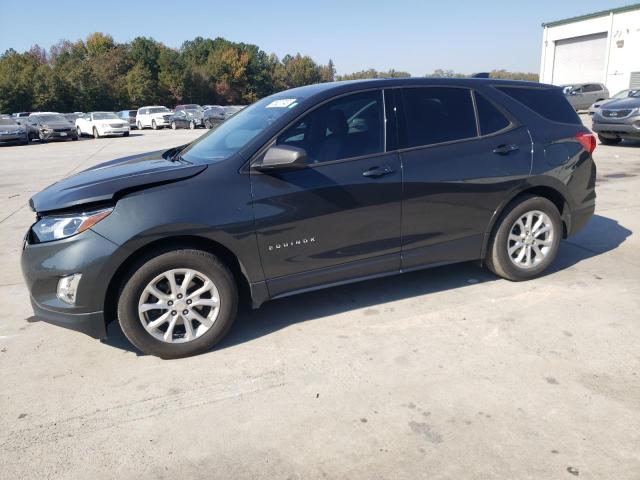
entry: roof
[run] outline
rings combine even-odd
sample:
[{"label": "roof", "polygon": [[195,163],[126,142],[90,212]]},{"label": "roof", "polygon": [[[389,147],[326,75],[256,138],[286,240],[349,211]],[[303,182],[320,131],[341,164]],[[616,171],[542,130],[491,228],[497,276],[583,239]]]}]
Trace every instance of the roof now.
[{"label": "roof", "polygon": [[559,20],[543,23],[542,24],[543,27],[552,27],[599,17],[609,15],[612,13],[615,14],[640,9],[640,3],[636,3],[625,6],[594,12]]},{"label": "roof", "polygon": [[475,84],[503,85],[539,87],[548,85],[536,82],[514,80],[475,78],[447,78],[425,77],[409,77],[405,78],[387,78],[365,79],[321,83],[298,87],[276,93],[270,98],[305,98],[309,99],[330,92],[332,95],[367,89],[400,87],[407,86],[452,85],[465,86],[469,87]]}]

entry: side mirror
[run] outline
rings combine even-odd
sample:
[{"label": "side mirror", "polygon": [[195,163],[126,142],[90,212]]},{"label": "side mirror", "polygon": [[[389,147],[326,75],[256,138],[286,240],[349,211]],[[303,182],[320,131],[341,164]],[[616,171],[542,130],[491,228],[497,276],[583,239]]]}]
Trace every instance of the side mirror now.
[{"label": "side mirror", "polygon": [[287,169],[298,169],[306,167],[307,154],[304,149],[296,147],[284,145],[270,147],[263,157],[262,161],[258,164],[254,165],[254,168],[259,171],[264,172]]}]

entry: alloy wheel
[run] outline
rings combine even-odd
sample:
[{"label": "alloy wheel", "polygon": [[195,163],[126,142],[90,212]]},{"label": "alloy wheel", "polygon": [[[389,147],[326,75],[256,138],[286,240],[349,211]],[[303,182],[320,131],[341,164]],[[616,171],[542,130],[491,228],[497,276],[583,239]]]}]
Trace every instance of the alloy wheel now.
[{"label": "alloy wheel", "polygon": [[513,264],[519,268],[529,269],[535,267],[541,263],[550,252],[553,245],[554,235],[555,234],[552,221],[544,212],[537,210],[532,210],[521,215],[512,226],[508,237],[507,248],[509,258]]},{"label": "alloy wheel", "polygon": [[217,318],[220,308],[220,296],[214,282],[204,274],[195,269],[173,269],[162,273],[149,282],[142,292],[138,304],[138,316],[145,330],[156,339],[168,343],[185,343],[200,337],[212,327]]}]

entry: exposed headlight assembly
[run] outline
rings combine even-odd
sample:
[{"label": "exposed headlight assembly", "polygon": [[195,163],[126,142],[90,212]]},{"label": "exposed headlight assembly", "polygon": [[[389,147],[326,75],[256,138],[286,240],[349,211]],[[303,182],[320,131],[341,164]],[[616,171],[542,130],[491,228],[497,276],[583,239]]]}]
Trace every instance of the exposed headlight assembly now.
[{"label": "exposed headlight assembly", "polygon": [[90,228],[108,216],[114,210],[112,208],[88,212],[71,214],[46,216],[42,218],[32,227],[32,231],[39,243],[57,240],[69,237],[80,233]]}]

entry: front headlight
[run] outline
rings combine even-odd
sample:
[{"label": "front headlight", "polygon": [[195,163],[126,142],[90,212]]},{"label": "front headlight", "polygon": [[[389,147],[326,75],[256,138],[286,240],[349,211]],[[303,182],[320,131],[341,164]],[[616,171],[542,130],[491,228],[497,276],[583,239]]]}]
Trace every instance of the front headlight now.
[{"label": "front headlight", "polygon": [[62,215],[46,216],[39,220],[32,228],[33,233],[37,239],[39,243],[62,239],[78,234],[88,229],[108,216],[113,211],[113,207],[90,212]]}]

